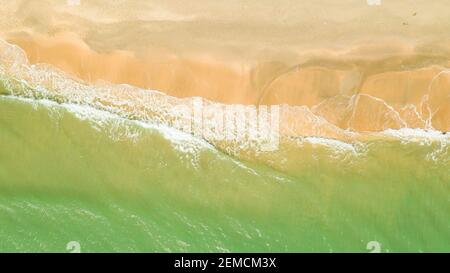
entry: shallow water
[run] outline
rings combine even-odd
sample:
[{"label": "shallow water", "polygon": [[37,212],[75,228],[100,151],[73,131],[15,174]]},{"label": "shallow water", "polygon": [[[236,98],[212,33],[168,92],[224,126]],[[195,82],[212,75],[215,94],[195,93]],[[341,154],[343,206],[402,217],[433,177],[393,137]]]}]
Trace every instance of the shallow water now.
[{"label": "shallow water", "polygon": [[0,216],[2,223],[0,230],[0,251],[50,251],[65,252],[68,241],[79,241],[82,252],[97,251],[356,251],[365,252],[368,241],[379,241],[382,251],[449,251],[449,202],[450,182],[448,147],[440,142],[421,143],[396,140],[378,140],[364,143],[364,152],[341,151],[332,158],[329,147],[305,143],[289,150],[290,156],[284,166],[285,172],[271,168],[264,164],[240,160],[224,154],[205,142],[173,129],[128,120],[91,108],[89,118],[83,118],[79,106],[68,104],[3,96],[0,100]]}]

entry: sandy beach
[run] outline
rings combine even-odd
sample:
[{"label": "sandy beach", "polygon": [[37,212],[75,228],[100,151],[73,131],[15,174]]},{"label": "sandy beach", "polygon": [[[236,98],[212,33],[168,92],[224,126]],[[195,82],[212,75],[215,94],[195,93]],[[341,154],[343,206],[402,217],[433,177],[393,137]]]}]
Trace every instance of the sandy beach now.
[{"label": "sandy beach", "polygon": [[155,1],[119,1],[106,5],[104,1],[81,1],[74,4],[64,1],[43,1],[39,4],[14,0],[3,6],[0,27],[1,37],[25,50],[30,62],[50,64],[88,82],[104,81],[129,84],[142,88],[157,90],[180,98],[198,96],[214,101],[229,104],[278,105],[305,106],[337,127],[359,131],[378,131],[390,128],[432,128],[443,131],[450,131],[450,74],[446,71],[450,63],[450,38],[442,37],[442,31],[450,26],[450,11],[439,8],[438,3],[430,4],[424,1],[382,1],[380,5],[370,5],[365,1],[343,1],[339,5],[324,1],[297,3],[282,0],[278,6],[266,5],[261,1],[244,3],[234,2],[223,4],[198,1],[194,4],[185,4],[181,1],[168,1],[163,4]]}]

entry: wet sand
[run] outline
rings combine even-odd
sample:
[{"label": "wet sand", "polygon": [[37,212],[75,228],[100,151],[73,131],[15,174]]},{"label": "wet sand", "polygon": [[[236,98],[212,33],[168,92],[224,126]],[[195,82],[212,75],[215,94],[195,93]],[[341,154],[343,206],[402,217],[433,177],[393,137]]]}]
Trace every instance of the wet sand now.
[{"label": "wet sand", "polygon": [[[338,4],[331,1],[315,1],[308,3],[290,3],[284,0],[276,6],[261,2],[243,4],[238,2],[216,3],[202,0],[190,5],[180,1],[168,1],[163,4],[152,1],[118,1],[111,5],[103,1],[81,1],[79,6],[68,5],[65,1],[43,1],[39,4],[28,1],[11,1],[0,9],[3,14],[0,25],[1,37],[23,48],[31,63],[48,63],[88,82],[103,80],[114,83],[127,83],[138,87],[157,90],[176,97],[200,96],[209,100],[230,104],[287,104],[293,106],[306,106],[315,114],[340,128],[358,131],[375,131],[404,128],[432,128],[443,131],[450,131],[450,73],[446,72],[450,64],[450,40],[441,34],[450,29],[450,10],[441,8],[444,1],[427,2],[407,1],[382,1],[381,6],[370,6],[364,1],[344,1]],[[303,112],[293,111],[286,116],[295,123],[306,116]]]}]

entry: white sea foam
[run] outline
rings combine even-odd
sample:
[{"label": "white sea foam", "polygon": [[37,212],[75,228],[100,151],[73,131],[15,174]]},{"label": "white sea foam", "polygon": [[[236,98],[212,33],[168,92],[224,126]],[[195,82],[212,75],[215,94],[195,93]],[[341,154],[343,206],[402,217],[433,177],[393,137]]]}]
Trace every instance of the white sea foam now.
[{"label": "white sea foam", "polygon": [[435,145],[434,149],[433,149],[424,157],[428,160],[445,163],[450,161],[449,148],[450,150],[450,136],[448,133],[444,134],[443,132],[433,130],[415,129],[407,128],[401,128],[403,129],[395,130],[389,129],[382,132],[381,134],[386,136],[393,137],[396,139],[400,139],[401,143],[405,144],[412,143],[417,143],[420,145],[426,145],[428,146]]},{"label": "white sea foam", "polygon": [[[189,98],[181,99],[169,96],[159,91],[142,89],[125,84],[116,85],[108,83],[92,85],[70,76],[63,71],[46,64],[30,65],[23,50],[16,46],[0,40],[0,79],[12,95],[26,97],[44,104],[58,105],[64,107],[78,118],[89,121],[96,130],[108,128],[112,131],[111,135],[119,139],[127,138],[135,139],[139,137],[139,131],[132,126],[155,129],[168,138],[178,150],[188,153],[198,153],[199,149],[214,147],[199,136],[171,127],[173,121],[181,117],[172,110],[178,106],[190,105],[195,98]],[[302,131],[291,130],[298,143],[309,143],[316,146],[324,146],[341,153],[360,154],[362,150],[360,143],[355,141],[362,133],[341,129],[320,116],[315,114],[307,106],[292,106],[282,105],[302,121],[297,124],[300,129],[309,127],[306,136],[302,136]],[[428,144],[438,141],[445,145],[449,142],[450,134],[446,135],[434,130],[428,130],[404,128],[397,130],[389,129],[373,135],[384,137],[392,137],[403,142],[417,142],[421,144]],[[238,154],[240,150],[257,149],[260,143],[245,138],[240,135],[233,135],[237,138],[227,142],[226,148],[221,147],[229,154]],[[396,110],[376,97],[370,97],[384,104],[392,113]],[[338,138],[327,138],[330,133],[344,137],[345,141]],[[213,128],[215,123],[209,120],[204,124]],[[215,137],[205,138],[216,146]],[[204,100],[208,104],[225,105]]]},{"label": "white sea foam", "polygon": [[[51,100],[45,99],[35,99],[11,96],[0,96],[3,99],[20,101],[26,103],[31,104],[34,109],[38,109],[39,106],[43,106],[52,113],[56,110],[63,109],[70,113],[75,117],[81,120],[89,122],[91,127],[99,131],[103,131],[107,132],[109,137],[116,141],[123,140],[137,140],[142,135],[142,129],[156,131],[165,138],[169,140],[173,147],[179,151],[185,153],[189,153],[196,156],[201,150],[208,149],[214,149],[214,147],[208,143],[191,135],[173,128],[164,125],[136,120],[129,120],[107,111],[97,109],[87,105],[82,105],[67,103],[60,104]],[[57,118],[61,117],[60,113]]]},{"label": "white sea foam", "polygon": [[306,137],[305,136],[304,141],[315,145],[320,145],[338,149],[340,150],[354,152],[352,153],[356,153],[356,149],[355,148],[352,144],[344,142],[339,140],[326,138],[320,137]]},{"label": "white sea foam", "polygon": [[445,134],[442,132],[434,130],[429,130],[413,128],[402,128],[397,130],[391,129],[385,130],[379,134],[384,136],[393,137],[399,139],[403,142],[417,142],[421,144],[430,144],[437,141],[442,142],[450,142],[450,134]]}]

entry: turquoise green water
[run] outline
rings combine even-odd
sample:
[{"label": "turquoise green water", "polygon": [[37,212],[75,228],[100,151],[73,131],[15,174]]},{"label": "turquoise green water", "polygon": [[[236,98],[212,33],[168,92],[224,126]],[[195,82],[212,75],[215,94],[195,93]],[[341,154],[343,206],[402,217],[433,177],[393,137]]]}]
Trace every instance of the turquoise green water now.
[{"label": "turquoise green water", "polygon": [[295,252],[306,251],[320,252],[343,251],[370,252],[366,247],[369,241],[378,241],[382,252],[450,251],[450,164],[448,147],[441,143],[403,142],[399,140],[375,140],[365,143],[361,153],[336,153],[328,147],[305,144],[294,148],[281,146],[274,156],[286,160],[283,168],[276,168],[254,161],[246,161],[231,157],[202,142],[168,128],[144,126],[137,122],[118,118],[90,108],[2,96],[0,100],[0,251],[22,252],[33,251],[67,252],[66,246],[69,241],[78,241],[82,252],[111,251],[179,252],[184,251],[206,252],[247,251]]}]

